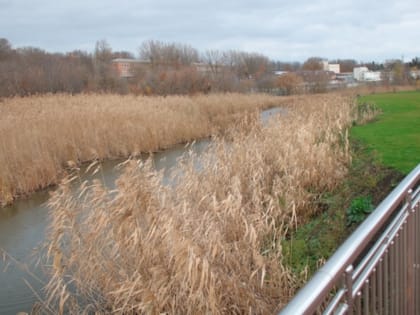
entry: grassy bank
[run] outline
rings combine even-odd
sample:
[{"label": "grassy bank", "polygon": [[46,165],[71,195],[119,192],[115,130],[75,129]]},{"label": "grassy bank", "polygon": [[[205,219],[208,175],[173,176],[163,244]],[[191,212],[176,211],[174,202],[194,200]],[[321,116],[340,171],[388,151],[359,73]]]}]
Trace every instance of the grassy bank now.
[{"label": "grassy bank", "polygon": [[177,96],[163,97],[145,97],[110,95],[64,95],[53,95],[3,99],[0,103],[0,206],[9,203],[15,198],[56,183],[62,178],[68,166],[96,159],[108,159],[135,156],[142,152],[156,151],[172,145],[215,134],[236,123],[241,112],[282,105],[288,99],[263,95],[230,94],[186,97]]},{"label": "grassy bank", "polygon": [[321,263],[326,260],[360,222],[394,189],[407,173],[420,162],[420,91],[415,91],[407,92],[375,94],[359,97],[358,113],[364,113],[364,119],[360,119],[350,131],[351,137],[350,145],[352,154],[352,162],[345,180],[335,189],[320,196],[319,202],[324,211],[319,215],[314,216],[308,223],[299,226],[297,230],[290,233],[283,242],[286,263],[300,279],[302,285],[310,275],[316,271]]},{"label": "grassy bank", "polygon": [[351,136],[365,143],[370,148],[376,151],[383,164],[394,168],[406,174],[414,168],[420,161],[420,91],[414,91],[410,92],[406,92],[379,94],[370,95],[361,97],[359,103],[371,103],[375,104],[380,108],[382,112],[375,121],[369,124],[361,126],[355,126],[351,131]]},{"label": "grassy bank", "polygon": [[83,184],[77,193],[72,192],[68,183],[63,183],[50,200],[51,220],[46,246],[49,259],[53,262],[51,269],[52,278],[47,288],[48,302],[54,313],[66,312],[79,313],[85,310],[102,313],[153,314],[165,313],[178,314],[272,314],[290,299],[299,283],[297,278],[284,263],[282,241],[289,231],[306,222],[323,209],[319,202],[320,196],[335,189],[346,175],[350,157],[346,130],[353,120],[354,104],[352,99],[335,95],[290,98],[287,114],[276,118],[267,126],[262,127],[257,116],[247,118],[227,134],[228,143],[222,138],[214,141],[208,153],[200,157],[199,170],[195,167],[194,156],[184,163],[179,175],[183,184],[169,187],[161,184],[161,173],[154,171],[148,163],[130,161],[126,163],[124,173],[118,180],[116,190],[108,192],[99,181],[91,185]]},{"label": "grassy bank", "polygon": [[350,144],[352,159],[346,177],[335,189],[321,194],[318,199],[318,205],[321,210],[306,223],[301,225],[286,236],[283,242],[284,261],[297,277],[297,283],[303,285],[335,251],[368,214],[395,188],[404,177],[403,173],[383,165],[379,160],[378,156],[368,149],[365,144],[351,139]]}]

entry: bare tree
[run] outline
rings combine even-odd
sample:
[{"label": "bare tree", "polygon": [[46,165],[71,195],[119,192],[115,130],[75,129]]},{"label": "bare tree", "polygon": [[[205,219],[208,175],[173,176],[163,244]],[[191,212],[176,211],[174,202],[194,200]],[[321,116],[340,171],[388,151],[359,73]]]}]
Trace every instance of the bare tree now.
[{"label": "bare tree", "polygon": [[232,50],[230,51],[224,52],[222,56],[223,64],[227,67],[233,72],[241,79],[255,78],[259,78],[261,75],[266,74],[272,71],[272,65],[269,59],[263,55],[255,53],[250,53]]},{"label": "bare tree", "polygon": [[3,60],[7,59],[12,53],[12,47],[10,43],[7,39],[3,38],[0,38],[0,61]]},{"label": "bare tree", "polygon": [[302,92],[302,86],[304,82],[302,78],[295,73],[291,72],[282,75],[277,78],[276,82],[276,86],[281,90],[281,94],[291,95],[292,94],[298,94]]},{"label": "bare tree", "polygon": [[351,59],[343,59],[345,60],[338,59],[336,63],[340,64],[340,71],[343,72],[353,72],[353,69],[357,66],[357,62],[355,60]]},{"label": "bare tree", "polygon": [[400,60],[396,59],[397,60],[391,60],[386,63],[385,67],[387,71],[388,71],[390,75],[390,79],[393,84],[399,85],[403,84],[407,84],[409,79],[409,70],[404,63]]},{"label": "bare tree", "polygon": [[277,61],[273,63],[274,70],[281,71],[295,71],[299,70],[302,66],[301,63],[297,62],[285,62]]},{"label": "bare tree", "polygon": [[199,61],[199,57],[198,51],[190,46],[176,43],[165,43],[160,41],[150,40],[142,43],[139,49],[139,54],[141,59],[145,60],[149,60],[153,67],[173,67],[178,68],[182,66],[187,66]]},{"label": "bare tree", "polygon": [[252,77],[257,79],[263,75],[269,73],[271,73],[273,69],[269,59],[265,56],[257,53],[243,53],[243,60],[247,74]]},{"label": "bare tree", "polygon": [[131,59],[135,59],[135,57],[131,52],[125,51],[120,51],[116,52],[112,52],[112,58],[114,59],[118,58]]},{"label": "bare tree", "polygon": [[314,71],[323,70],[322,61],[323,59],[319,57],[311,57],[307,59],[302,66],[302,70],[309,71]]},{"label": "bare tree", "polygon": [[94,54],[94,72],[96,85],[99,90],[112,90],[116,85],[116,75],[112,68],[111,62],[113,58],[112,48],[107,42],[107,41],[103,39],[96,42]]},{"label": "bare tree", "polygon": [[213,76],[216,76],[222,72],[224,67],[223,66],[223,54],[221,51],[217,50],[207,50],[202,56],[202,60],[208,65]]}]

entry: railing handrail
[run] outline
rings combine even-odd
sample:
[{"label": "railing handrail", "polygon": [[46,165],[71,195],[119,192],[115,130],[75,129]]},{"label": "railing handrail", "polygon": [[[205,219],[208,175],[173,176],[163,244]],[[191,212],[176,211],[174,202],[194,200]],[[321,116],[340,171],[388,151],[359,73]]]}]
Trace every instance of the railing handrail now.
[{"label": "railing handrail", "polygon": [[309,311],[314,309],[324,301],[325,296],[334,286],[338,282],[345,272],[346,268],[354,262],[366,248],[369,243],[391,216],[395,210],[406,197],[408,192],[420,179],[420,163],[399,184],[378,206],[366,219],[337,250],[324,265],[320,268],[306,285],[298,291],[297,295],[280,311],[280,315],[312,314]]}]

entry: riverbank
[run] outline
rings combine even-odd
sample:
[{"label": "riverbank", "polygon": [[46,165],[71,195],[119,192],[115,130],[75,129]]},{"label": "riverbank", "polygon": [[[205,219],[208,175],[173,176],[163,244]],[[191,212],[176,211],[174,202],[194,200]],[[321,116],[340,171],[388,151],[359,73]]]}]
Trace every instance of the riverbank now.
[{"label": "riverbank", "polygon": [[115,189],[109,191],[99,182],[82,184],[78,193],[70,190],[68,184],[61,185],[50,200],[51,222],[46,244],[48,256],[53,263],[50,270],[52,277],[47,289],[50,306],[63,305],[65,312],[82,313],[88,304],[91,312],[150,313],[274,313],[294,294],[298,280],[291,270],[285,265],[281,241],[289,231],[306,222],[320,211],[318,200],[319,196],[336,188],[346,175],[350,158],[347,130],[354,120],[354,99],[331,94],[288,98],[287,115],[279,115],[263,127],[256,117],[250,116],[222,137],[215,137],[206,154],[200,156],[199,164],[193,154],[179,164],[180,170],[172,176],[181,184],[168,186],[162,185],[162,174],[153,170],[149,162],[128,161]]},{"label": "riverbank", "polygon": [[320,195],[316,201],[320,210],[305,223],[292,230],[285,237],[282,241],[285,265],[289,267],[297,278],[298,287],[302,287],[319,268],[335,251],[361,222],[398,184],[404,178],[404,174],[379,162],[378,156],[371,151],[366,145],[353,138],[350,142],[351,154],[351,162],[347,174],[341,183],[334,189]]},{"label": "riverbank", "polygon": [[348,174],[343,182],[335,190],[320,196],[319,203],[324,210],[314,217],[310,221],[288,235],[283,242],[286,265],[290,267],[299,278],[302,285],[334,251],[363,219],[389,194],[404,177],[412,169],[420,162],[420,91],[405,91],[396,93],[387,93],[366,95],[358,98],[359,107],[358,111],[371,111],[373,115],[368,115],[368,123],[355,123],[350,131],[352,159]]},{"label": "riverbank", "polygon": [[67,169],[87,161],[134,157],[143,152],[152,152],[219,133],[237,123],[242,114],[281,105],[288,99],[265,95],[224,94],[215,95],[152,97],[134,96],[82,94],[76,95],[60,94],[28,97],[24,98],[20,97],[5,99],[0,103],[0,206],[38,190],[58,183],[65,175]]}]

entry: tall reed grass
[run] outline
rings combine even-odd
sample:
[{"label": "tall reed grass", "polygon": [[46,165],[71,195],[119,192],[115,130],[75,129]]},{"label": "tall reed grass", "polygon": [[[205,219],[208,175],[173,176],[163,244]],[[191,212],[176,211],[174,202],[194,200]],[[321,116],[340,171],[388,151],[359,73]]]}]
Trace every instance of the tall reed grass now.
[{"label": "tall reed grass", "polygon": [[403,85],[389,85],[383,84],[377,85],[379,84],[367,84],[345,89],[340,92],[341,94],[354,95],[354,96],[359,95],[379,94],[382,93],[395,93],[405,91],[414,91],[419,89],[419,84]]},{"label": "tall reed grass", "polygon": [[154,170],[150,162],[130,160],[123,165],[124,171],[118,180],[116,190],[109,191],[98,181],[91,184],[85,183],[74,193],[70,177],[61,184],[50,200],[51,222],[46,245],[52,278],[46,288],[48,298],[43,307],[57,313],[79,313],[86,312],[132,314],[270,314],[280,309],[294,293],[297,279],[283,264],[281,242],[288,229],[308,219],[317,210],[316,201],[320,193],[333,189],[345,175],[350,158],[347,139],[347,128],[353,120],[354,103],[350,98],[333,95],[290,98],[287,112],[262,127],[257,116],[249,116],[228,133],[228,137],[215,140],[207,153],[200,157],[198,169],[194,154],[180,163],[180,169],[173,175],[180,182],[173,186],[162,186],[162,174]]},{"label": "tall reed grass", "polygon": [[110,95],[63,95],[53,95],[3,99],[0,103],[0,206],[10,202],[18,196],[27,194],[44,187],[57,183],[63,176],[68,160],[77,164],[88,160],[135,156],[142,152],[155,151],[176,144],[207,136],[221,130],[225,129],[236,121],[240,112],[270,107],[281,104],[281,98],[264,95],[246,95],[234,94],[194,96],[146,97]]}]

